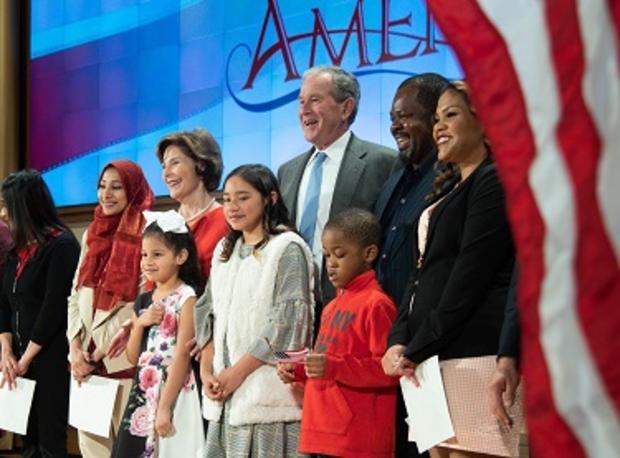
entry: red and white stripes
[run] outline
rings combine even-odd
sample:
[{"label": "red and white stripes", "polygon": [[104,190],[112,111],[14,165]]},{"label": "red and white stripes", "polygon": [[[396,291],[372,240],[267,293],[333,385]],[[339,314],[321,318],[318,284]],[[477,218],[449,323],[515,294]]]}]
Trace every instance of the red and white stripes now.
[{"label": "red and white stripes", "polygon": [[586,456],[597,457],[617,456],[620,452],[620,369],[615,344],[620,331],[620,202],[620,81],[618,69],[618,26],[609,7],[617,8],[617,1],[591,0],[514,0],[510,2],[461,0],[457,9],[451,0],[429,0],[429,7],[459,57],[473,92],[473,99],[492,145],[507,193],[509,212],[517,244],[521,278],[519,293],[523,340],[523,360],[529,428],[535,455],[547,457]]},{"label": "red and white stripes", "polygon": [[617,196],[620,196],[620,155],[618,151],[620,143],[620,77],[619,61],[613,56],[620,56],[617,39],[619,31],[614,29],[614,22],[607,8],[607,2],[600,0],[580,0],[577,2],[579,25],[582,31],[581,38],[583,44],[586,69],[582,84],[582,90],[585,101],[596,125],[596,129],[602,140],[601,156],[598,166],[598,177],[597,196],[608,236],[614,245],[616,264],[620,263],[620,214]]}]

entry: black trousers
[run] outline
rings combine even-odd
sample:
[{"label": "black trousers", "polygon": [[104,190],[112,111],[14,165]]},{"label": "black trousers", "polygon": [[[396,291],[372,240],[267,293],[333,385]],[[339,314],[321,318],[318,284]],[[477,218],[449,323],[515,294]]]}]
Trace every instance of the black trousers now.
[{"label": "black trousers", "polygon": [[64,458],[68,456],[66,447],[67,435],[70,376],[66,360],[39,361],[35,359],[24,377],[36,381],[36,383],[26,436],[23,436],[24,447],[23,458]]}]

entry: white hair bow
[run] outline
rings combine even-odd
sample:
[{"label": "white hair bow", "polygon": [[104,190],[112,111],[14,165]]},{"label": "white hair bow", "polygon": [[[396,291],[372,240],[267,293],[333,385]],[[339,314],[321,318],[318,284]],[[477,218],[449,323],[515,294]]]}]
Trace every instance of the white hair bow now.
[{"label": "white hair bow", "polygon": [[154,222],[161,228],[163,232],[184,233],[189,233],[185,220],[178,212],[173,210],[171,210],[164,212],[142,211],[146,221],[145,229]]}]

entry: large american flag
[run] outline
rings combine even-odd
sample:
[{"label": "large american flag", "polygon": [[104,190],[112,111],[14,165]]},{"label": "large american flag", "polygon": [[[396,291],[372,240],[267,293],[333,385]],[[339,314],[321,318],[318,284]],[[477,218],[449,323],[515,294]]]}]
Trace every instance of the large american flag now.
[{"label": "large american flag", "polygon": [[534,457],[620,457],[620,39],[620,0],[428,0],[429,6],[441,29],[457,53],[473,93],[473,100],[493,147],[498,168],[507,192],[509,216],[512,222],[520,266],[519,302],[522,326],[522,366],[525,383],[528,426]]}]

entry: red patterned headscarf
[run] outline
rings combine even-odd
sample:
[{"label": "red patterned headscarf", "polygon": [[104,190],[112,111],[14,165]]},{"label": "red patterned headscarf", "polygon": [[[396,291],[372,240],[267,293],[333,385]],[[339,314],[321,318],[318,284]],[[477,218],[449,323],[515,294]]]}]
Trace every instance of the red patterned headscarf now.
[{"label": "red patterned headscarf", "polygon": [[139,165],[127,160],[118,160],[109,162],[103,170],[99,179],[99,183],[105,171],[110,167],[115,168],[119,174],[128,202],[127,206],[119,215],[105,216],[100,204],[96,206],[94,214],[94,220],[88,228],[87,245],[87,253],[80,267],[78,286],[88,286],[94,289],[93,309],[108,311],[113,309],[119,301],[133,301],[137,298],[140,272],[141,239],[144,222],[142,211],[150,209],[154,201],[154,195]]}]

